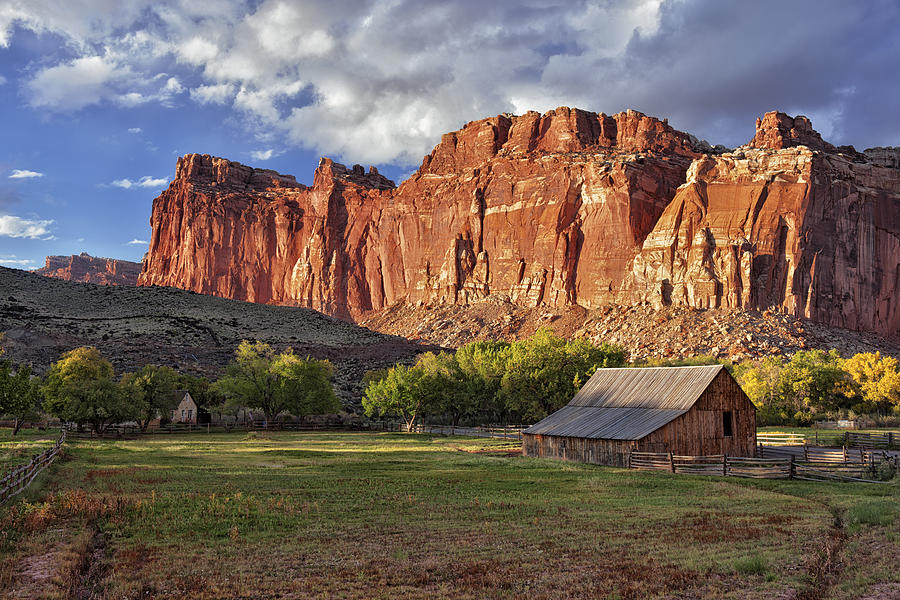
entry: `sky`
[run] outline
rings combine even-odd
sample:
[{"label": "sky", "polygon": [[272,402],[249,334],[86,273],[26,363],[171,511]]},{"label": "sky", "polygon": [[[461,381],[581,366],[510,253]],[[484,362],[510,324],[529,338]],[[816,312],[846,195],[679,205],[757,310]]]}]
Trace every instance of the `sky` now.
[{"label": "sky", "polygon": [[671,125],[714,143],[734,147],[752,138],[755,118],[770,110],[807,115],[827,140],[860,148],[900,144],[900,3],[890,0],[762,0],[735,3],[719,0],[543,1],[411,0],[0,0],[0,265],[26,269],[42,266],[45,255],[81,253],[139,261],[148,249],[151,202],[169,183],[180,155],[203,152],[294,176],[309,184],[320,155],[349,164],[373,164],[398,183],[412,173],[443,134],[483,117],[569,106],[610,114],[629,108],[669,120]]}]

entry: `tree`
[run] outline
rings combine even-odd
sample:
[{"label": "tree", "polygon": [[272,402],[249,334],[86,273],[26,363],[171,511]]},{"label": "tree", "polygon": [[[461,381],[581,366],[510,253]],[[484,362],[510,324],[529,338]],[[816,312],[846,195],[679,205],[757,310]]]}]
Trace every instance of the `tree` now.
[{"label": "tree", "polygon": [[841,358],[837,351],[808,350],[796,352],[781,372],[779,385],[786,396],[791,398],[793,406],[801,413],[837,411],[847,401],[847,376],[841,365]]},{"label": "tree", "polygon": [[275,352],[268,344],[258,341],[254,343],[245,340],[236,348],[235,359],[226,368],[224,376],[218,379],[214,385],[216,390],[226,398],[226,405],[233,407],[241,407],[262,410],[268,421],[284,409],[282,398],[279,394],[278,376],[270,370],[275,358]]},{"label": "tree", "polygon": [[279,377],[280,393],[284,399],[284,409],[298,417],[337,413],[341,408],[341,404],[335,393],[331,382],[334,372],[333,367],[329,361],[309,358],[303,359],[296,356],[291,349],[277,356],[272,365],[272,371]]},{"label": "tree", "polygon": [[335,412],[340,408],[331,383],[333,369],[328,361],[297,358],[290,349],[279,355],[266,343],[242,341],[236,352],[235,360],[226,367],[225,375],[214,384],[215,390],[222,394],[230,404],[261,410],[269,421],[286,410],[297,416]]},{"label": "tree", "polygon": [[462,393],[472,402],[474,413],[480,417],[483,423],[506,423],[509,410],[500,393],[501,382],[506,368],[510,344],[502,341],[479,341],[467,344],[459,348],[454,355],[455,362],[461,374]]},{"label": "tree", "polygon": [[501,381],[500,393],[509,408],[520,415],[523,420],[537,421],[567,404],[597,368],[625,366],[627,353],[619,347],[605,344],[598,347],[583,339],[567,341],[555,335],[548,329],[544,328],[537,331],[531,338],[513,343],[510,348],[505,373]]},{"label": "tree", "polygon": [[95,432],[102,433],[108,425],[138,416],[133,403],[126,399],[118,385],[113,382],[113,367],[95,347],[80,347],[63,354],[58,362],[52,365],[42,389],[45,397],[44,409],[65,421],[90,424]]},{"label": "tree", "polygon": [[886,415],[900,407],[900,372],[897,359],[889,356],[881,357],[880,352],[873,353],[860,353],[842,362],[843,369],[848,373],[852,381],[852,388],[851,396],[861,402],[853,408],[856,412],[867,413],[875,412],[881,415]]},{"label": "tree", "polygon": [[169,415],[179,401],[175,394],[179,378],[178,373],[171,367],[147,364],[140,371],[124,374],[120,381],[120,386],[125,397],[134,403],[138,415],[137,420],[142,432],[146,430],[150,422],[156,418]]},{"label": "tree", "polygon": [[31,367],[25,365],[19,366],[13,373],[11,361],[5,360],[0,360],[0,414],[5,414],[13,417],[15,421],[13,435],[18,433],[24,420],[35,415],[39,408],[42,400],[41,383],[40,378],[32,376]]},{"label": "tree", "polygon": [[428,395],[422,388],[422,379],[425,374],[423,369],[414,366],[397,365],[387,371],[385,377],[379,380],[370,382],[365,391],[362,403],[367,416],[397,416],[403,419],[408,429],[413,426],[417,418],[426,408],[426,402]]},{"label": "tree", "polygon": [[762,425],[776,425],[787,424],[791,422],[796,411],[782,392],[781,379],[781,373],[784,367],[783,361],[776,357],[770,356],[755,364],[749,362],[737,366],[735,370],[735,376],[742,388],[757,408],[757,424]]}]

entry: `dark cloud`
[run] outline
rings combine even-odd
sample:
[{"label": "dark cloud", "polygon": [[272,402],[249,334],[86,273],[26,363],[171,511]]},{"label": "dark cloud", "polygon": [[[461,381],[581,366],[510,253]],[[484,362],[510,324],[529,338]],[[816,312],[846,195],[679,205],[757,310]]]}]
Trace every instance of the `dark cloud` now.
[{"label": "dark cloud", "polygon": [[806,114],[836,144],[851,143],[861,146],[900,144],[900,114],[896,109],[900,60],[900,3],[884,1],[854,2],[822,0],[731,2],[706,0],[691,2],[666,2],[661,8],[659,29],[651,35],[634,35],[622,59],[597,63],[597,76],[610,82],[610,86],[597,85],[603,101],[619,106],[627,105],[670,118],[675,125],[712,140],[730,145],[745,143],[752,135],[754,118],[771,109]]}]

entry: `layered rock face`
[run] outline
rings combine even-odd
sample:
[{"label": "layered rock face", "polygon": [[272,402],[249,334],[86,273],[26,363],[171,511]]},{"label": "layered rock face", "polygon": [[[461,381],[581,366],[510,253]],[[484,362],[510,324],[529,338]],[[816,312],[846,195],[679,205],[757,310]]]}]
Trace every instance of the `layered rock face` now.
[{"label": "layered rock face", "polygon": [[93,257],[84,252],[79,255],[63,256],[47,256],[44,268],[35,270],[35,274],[71,281],[92,283],[106,285],[136,285],[142,269],[141,263],[115,259]]},{"label": "layered rock face", "polygon": [[837,326],[894,334],[900,330],[900,310],[894,298],[900,294],[900,170],[891,167],[892,149],[876,149],[871,157],[825,143],[805,118],[769,113],[757,122],[757,132],[750,145],[722,155],[702,155],[688,135],[632,110],[611,116],[562,107],[545,114],[503,115],[470,123],[458,132],[446,134],[414,175],[397,188],[377,173],[323,159],[309,188],[289,177],[207,156],[190,155],[180,159],[172,185],[153,203],[151,246],[140,284],[167,285],[251,301],[305,306],[353,320],[394,304],[468,303],[492,295],[505,295],[516,304],[595,307],[612,303],[684,304],[697,307],[772,308]]}]

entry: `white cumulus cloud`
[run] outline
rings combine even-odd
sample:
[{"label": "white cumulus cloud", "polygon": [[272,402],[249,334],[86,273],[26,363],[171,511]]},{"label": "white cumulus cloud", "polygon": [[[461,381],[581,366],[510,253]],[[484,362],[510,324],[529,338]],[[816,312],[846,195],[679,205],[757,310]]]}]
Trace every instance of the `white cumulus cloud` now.
[{"label": "white cumulus cloud", "polygon": [[[717,0],[629,0],[599,2],[592,0],[492,2],[477,0],[215,0],[193,3],[182,0],[0,0],[0,47],[15,43],[17,28],[62,37],[67,52],[41,58],[25,85],[26,98],[34,108],[70,112],[98,104],[119,108],[192,103],[225,107],[253,133],[278,142],[309,148],[353,162],[417,164],[443,134],[471,120],[504,112],[543,111],[562,104],[611,113],[631,107],[669,120],[673,125],[714,141],[734,145],[752,137],[754,119],[767,110],[780,109],[832,121],[814,125],[833,134],[833,142],[892,146],[900,136],[900,114],[894,108],[900,82],[883,74],[898,71],[900,3],[882,2],[877,9],[844,0],[797,0],[786,8],[774,0],[724,4]],[[797,25],[788,36],[769,25],[775,12]]]},{"label": "white cumulus cloud", "polygon": [[133,180],[125,178],[113,181],[110,185],[124,189],[141,188],[158,188],[164,186],[169,182],[169,178],[155,178],[151,176],[144,176],[136,180]]},{"label": "white cumulus cloud", "polygon": [[128,242],[127,241],[127,245],[148,245],[149,243],[148,241],[135,238]]},{"label": "white cumulus cloud", "polygon": [[16,238],[43,239],[47,239],[50,234],[49,226],[53,224],[54,220],[27,219],[12,215],[6,215],[0,214],[0,236]]},{"label": "white cumulus cloud", "polygon": [[284,154],[284,151],[280,151],[273,149],[267,149],[265,150],[256,150],[249,152],[252,158],[257,161],[265,161],[278,156]]},{"label": "white cumulus cloud", "polygon": [[138,127],[132,127],[134,128],[129,128],[127,131],[132,134],[139,134],[143,132],[142,128]]},{"label": "white cumulus cloud", "polygon": [[38,178],[43,177],[43,173],[38,172],[29,170],[16,169],[11,172],[9,176],[10,179],[19,179]]}]

